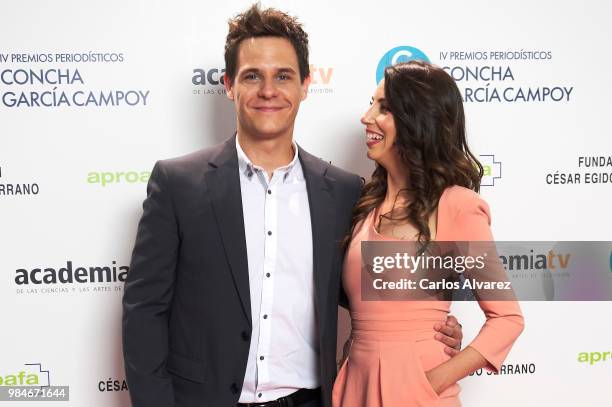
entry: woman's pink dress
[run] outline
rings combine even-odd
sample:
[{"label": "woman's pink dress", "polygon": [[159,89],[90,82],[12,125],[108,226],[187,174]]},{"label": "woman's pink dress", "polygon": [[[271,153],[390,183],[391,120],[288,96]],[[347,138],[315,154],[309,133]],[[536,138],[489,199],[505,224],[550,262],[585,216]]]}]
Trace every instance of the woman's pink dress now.
[{"label": "woman's pink dress", "polygon": [[[442,343],[434,339],[436,323],[444,323],[450,308],[450,301],[361,301],[361,241],[390,241],[397,240],[378,234],[375,228],[375,217],[373,211],[356,229],[346,255],[342,277],[343,285],[349,300],[352,329],[350,351],[339,372],[333,390],[333,407],[379,407],[437,406],[441,407],[460,406],[459,394],[460,386],[456,383],[443,391],[440,395],[436,394],[426,377],[425,372],[448,360]],[[492,241],[489,210],[487,205],[474,191],[461,187],[455,186],[445,190],[439,200],[436,241]],[[487,319],[476,338],[468,345],[476,350],[488,361],[490,370],[499,371],[501,365],[523,328],[523,319],[519,305],[514,301],[480,301],[479,304]]]}]

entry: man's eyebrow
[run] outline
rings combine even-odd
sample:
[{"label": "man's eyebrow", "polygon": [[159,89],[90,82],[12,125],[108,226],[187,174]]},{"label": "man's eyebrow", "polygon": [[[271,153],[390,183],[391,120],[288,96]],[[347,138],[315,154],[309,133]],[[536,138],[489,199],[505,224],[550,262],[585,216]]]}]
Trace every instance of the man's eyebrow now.
[{"label": "man's eyebrow", "polygon": [[296,73],[296,72],[293,68],[289,67],[282,67],[278,69],[278,72],[281,72],[286,73],[284,72],[292,73]]},{"label": "man's eyebrow", "polygon": [[[241,71],[240,74],[241,75],[252,73],[262,74],[260,73],[264,72],[260,69],[255,67],[250,67],[252,68],[247,68]],[[289,67],[281,67],[276,69],[276,73],[286,73],[297,74],[297,73],[293,68]]]},{"label": "man's eyebrow", "polygon": [[262,72],[257,68],[253,67],[252,68],[248,68],[240,72],[240,76],[241,75],[248,73],[258,73]]}]

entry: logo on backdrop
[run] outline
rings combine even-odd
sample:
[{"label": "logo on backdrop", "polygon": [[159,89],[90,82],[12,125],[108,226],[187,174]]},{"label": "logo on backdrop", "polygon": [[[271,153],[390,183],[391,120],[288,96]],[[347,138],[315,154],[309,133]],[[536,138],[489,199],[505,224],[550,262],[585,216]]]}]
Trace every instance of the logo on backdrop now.
[{"label": "logo on backdrop", "polygon": [[430,62],[430,61],[426,54],[417,48],[410,46],[398,46],[386,52],[379,61],[376,71],[376,83],[378,84],[384,77],[384,71],[386,67],[397,63],[406,62],[414,60],[420,60]]},{"label": "logo on backdrop", "polygon": [[500,179],[502,175],[501,171],[502,169],[502,162],[496,161],[494,155],[485,155],[478,155],[483,168],[483,177],[481,181],[481,186],[495,186],[495,179]]},{"label": "logo on backdrop", "polygon": [[570,275],[564,272],[571,266],[570,262],[573,255],[569,252],[561,252],[551,249],[545,252],[540,251],[536,253],[532,248],[528,252],[524,251],[520,253],[505,253],[499,256],[505,270],[512,271],[537,271],[537,270],[554,272],[558,274]]},{"label": "logo on backdrop", "polygon": [[114,261],[109,265],[83,266],[68,260],[65,264],[58,267],[17,268],[15,272],[14,282],[17,287],[16,292],[23,295],[74,294],[92,294],[104,292],[121,292],[129,270],[128,266],[121,266]]},{"label": "logo on backdrop", "polygon": [[[573,96],[574,86],[555,79],[550,73],[554,68],[554,63],[552,51],[544,49],[523,49],[518,50],[480,49],[476,50],[449,50],[439,51],[439,64],[458,84],[464,103],[544,103],[570,102]],[[531,77],[523,76],[524,71],[531,71]]]},{"label": "logo on backdrop", "polygon": [[98,392],[111,392],[124,391],[128,391],[128,385],[126,379],[122,378],[118,378],[109,378],[106,380],[100,380],[98,383]]},{"label": "logo on backdrop", "polygon": [[[520,103],[543,102],[551,103],[570,102],[574,94],[574,86],[563,82],[550,80],[550,74],[553,57],[552,51],[543,49],[527,50],[523,49],[517,50],[445,50],[438,53],[439,61],[431,61],[423,51],[410,46],[401,46],[389,50],[379,61],[376,71],[376,81],[383,79],[385,67],[400,62],[415,60],[422,60],[433,63],[441,67],[455,80],[461,92],[464,103]],[[526,65],[533,73],[531,78],[522,76]],[[541,65],[540,69],[532,67]]]},{"label": "logo on backdrop", "polygon": [[226,92],[224,86],[224,77],[225,69],[223,68],[218,67],[214,68],[193,68],[191,82],[194,87],[192,93],[195,95],[225,95]]},{"label": "logo on backdrop", "polygon": [[100,172],[96,171],[92,171],[87,174],[87,178],[86,180],[88,184],[99,185],[103,187],[114,184],[123,184],[127,183],[131,184],[138,183],[140,184],[147,183],[150,177],[151,173],[150,171],[123,171],[119,172],[117,171],[113,172],[107,171]]},{"label": "logo on backdrop", "polygon": [[503,364],[500,368],[499,373],[495,373],[490,371],[486,371],[481,368],[474,372],[469,375],[478,377],[483,376],[508,375],[534,375],[536,372],[536,364],[532,362],[530,363],[523,363]]},{"label": "logo on backdrop", "polygon": [[331,94],[334,92],[333,83],[334,67],[320,66],[310,64],[310,73],[311,81],[310,86],[308,92],[310,94]]},{"label": "logo on backdrop", "polygon": [[572,168],[568,167],[560,170],[548,171],[544,176],[545,183],[552,186],[558,186],[580,184],[597,184],[608,185],[612,184],[612,155],[598,155],[596,156],[576,156],[575,161],[576,165]]},{"label": "logo on backdrop", "polygon": [[43,368],[40,363],[25,363],[24,366],[16,370],[4,371],[0,370],[0,386],[34,386],[38,387],[45,386],[51,386],[50,371]]},{"label": "logo on backdrop", "polygon": [[40,191],[39,184],[36,182],[18,182],[14,183],[10,182],[6,182],[6,177],[7,175],[5,166],[0,165],[0,197],[7,196],[27,196],[38,195]]},{"label": "logo on backdrop", "polygon": [[601,364],[605,362],[612,363],[612,350],[610,351],[583,352],[579,353],[577,359],[578,363],[584,364],[590,366]]},{"label": "logo on backdrop", "polygon": [[64,386],[51,383],[51,376],[49,368],[43,368],[42,363],[25,363],[22,367],[15,369],[7,369],[3,366],[0,366],[0,401],[70,401],[70,391],[69,386]]},{"label": "logo on backdrop", "polygon": [[[117,52],[72,52],[68,53],[0,53],[0,83],[3,89],[0,93],[0,103],[7,108],[58,108],[109,107],[124,107],[147,106],[151,91],[132,87],[109,89],[109,84],[89,85],[95,81],[96,74],[102,79],[106,80],[120,76],[117,66],[126,63],[125,54]],[[97,65],[95,70],[87,70],[92,64]],[[108,64],[112,69],[105,69]]]}]

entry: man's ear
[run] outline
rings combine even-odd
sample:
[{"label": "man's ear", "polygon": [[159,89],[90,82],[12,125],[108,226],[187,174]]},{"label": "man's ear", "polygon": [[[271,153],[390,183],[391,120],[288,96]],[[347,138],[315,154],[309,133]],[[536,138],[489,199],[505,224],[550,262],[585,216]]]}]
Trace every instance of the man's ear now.
[{"label": "man's ear", "polygon": [[234,100],[233,87],[233,81],[231,80],[226,71],[223,78],[224,86],[226,90],[226,95],[229,99],[233,101]]},{"label": "man's ear", "polygon": [[302,99],[300,100],[305,100],[308,94],[308,89],[311,82],[311,77],[310,75],[306,77],[302,83],[302,92],[303,90]]}]

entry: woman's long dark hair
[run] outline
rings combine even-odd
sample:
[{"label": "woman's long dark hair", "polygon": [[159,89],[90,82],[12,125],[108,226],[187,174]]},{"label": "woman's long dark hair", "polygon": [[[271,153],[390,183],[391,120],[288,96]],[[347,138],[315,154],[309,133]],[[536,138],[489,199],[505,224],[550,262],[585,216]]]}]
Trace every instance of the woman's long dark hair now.
[{"label": "woman's long dark hair", "polygon": [[[466,137],[464,110],[460,92],[452,78],[442,69],[428,63],[419,61],[411,61],[387,67],[384,76],[384,93],[388,108],[393,116],[397,133],[395,147],[406,170],[407,184],[411,199],[408,205],[401,209],[402,218],[414,225],[418,231],[418,241],[425,244],[431,240],[431,235],[428,220],[435,209],[444,190],[448,187],[458,185],[479,192],[483,169],[482,165],[468,147]],[[356,225],[383,202],[387,192],[387,172],[383,167],[377,164],[371,179],[364,187],[362,194],[353,211],[351,231],[345,242],[349,242]]]}]

